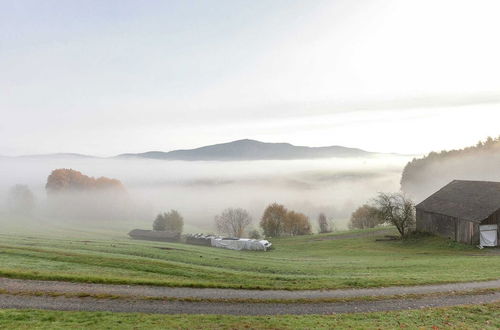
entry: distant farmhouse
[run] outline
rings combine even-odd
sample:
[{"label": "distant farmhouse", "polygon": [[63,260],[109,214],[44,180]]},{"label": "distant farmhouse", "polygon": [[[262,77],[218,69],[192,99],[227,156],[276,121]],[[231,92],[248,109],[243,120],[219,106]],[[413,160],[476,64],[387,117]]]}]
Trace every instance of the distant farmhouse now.
[{"label": "distant farmhouse", "polygon": [[500,223],[500,182],[472,181],[465,181],[455,180],[432,195],[416,206],[417,231],[428,232],[455,240],[462,243],[485,246],[497,246]]}]

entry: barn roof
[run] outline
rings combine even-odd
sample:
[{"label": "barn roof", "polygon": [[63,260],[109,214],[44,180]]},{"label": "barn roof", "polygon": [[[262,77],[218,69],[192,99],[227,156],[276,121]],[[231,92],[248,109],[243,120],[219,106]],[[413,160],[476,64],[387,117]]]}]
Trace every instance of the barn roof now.
[{"label": "barn roof", "polygon": [[179,233],[167,231],[155,231],[149,230],[135,229],[131,231],[130,231],[128,235],[132,237],[145,237],[162,239],[163,238],[177,238],[181,235]]},{"label": "barn roof", "polygon": [[437,192],[432,195],[416,206],[419,209],[433,213],[437,213],[474,222],[481,222],[500,209],[500,182],[478,181],[469,181],[455,180],[450,183]]}]

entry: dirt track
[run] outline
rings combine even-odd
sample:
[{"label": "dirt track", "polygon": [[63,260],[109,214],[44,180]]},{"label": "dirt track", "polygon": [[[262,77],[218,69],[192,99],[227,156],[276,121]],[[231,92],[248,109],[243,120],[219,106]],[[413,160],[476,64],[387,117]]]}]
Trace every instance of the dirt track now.
[{"label": "dirt track", "polygon": [[[320,291],[270,291],[215,289],[174,288],[143,286],[89,284],[62,282],[21,280],[0,278],[0,289],[9,294],[0,294],[0,308],[27,308],[61,310],[132,312],[158,313],[175,314],[179,313],[200,314],[265,315],[290,314],[322,314],[356,312],[384,311],[469,304],[476,304],[500,301],[500,292],[496,292],[470,295],[445,295],[451,292],[484,289],[500,289],[500,280],[481,282],[424,286]],[[443,293],[439,296],[414,299],[396,299],[373,301],[359,301],[324,303],[258,303],[211,301],[181,301],[161,300],[161,298],[237,299],[309,299],[375,297],[409,294],[427,294],[430,293]],[[68,297],[54,297],[47,294],[103,294],[120,296],[120,299],[108,299]],[[143,299],[146,297],[155,297],[156,299]]]},{"label": "dirt track", "polygon": [[357,289],[325,290],[304,290],[298,291],[276,290],[259,290],[183,288],[169,287],[118,285],[48,281],[26,280],[0,278],[0,290],[23,293],[77,293],[102,294],[135,297],[173,298],[226,299],[319,299],[350,298],[372,296],[386,296],[415,294],[448,293],[460,291],[487,289],[500,289],[500,279],[492,281],[416,286]]},{"label": "dirt track", "polygon": [[20,308],[77,311],[139,312],[146,313],[177,314],[210,314],[245,315],[267,315],[294,314],[298,315],[386,311],[448,306],[478,304],[500,301],[500,292],[490,293],[490,294],[466,296],[451,296],[432,298],[398,300],[364,301],[341,303],[304,303],[294,304],[272,303],[238,303],[216,302],[195,302],[154,300],[77,298],[41,296],[30,296],[0,295],[0,308]]}]

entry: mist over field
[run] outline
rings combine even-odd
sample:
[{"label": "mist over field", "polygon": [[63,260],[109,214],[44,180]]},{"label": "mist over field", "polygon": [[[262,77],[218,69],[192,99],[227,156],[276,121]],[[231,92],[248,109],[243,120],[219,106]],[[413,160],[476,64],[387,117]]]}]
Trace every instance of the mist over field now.
[{"label": "mist over field", "polygon": [[[264,208],[272,202],[282,203],[287,207],[307,214],[315,226],[318,212],[325,212],[328,218],[333,220],[337,228],[345,228],[349,217],[356,207],[370,199],[379,191],[398,191],[402,168],[410,158],[401,156],[381,155],[363,158],[335,158],[311,160],[236,161],[232,162],[212,161],[173,161],[138,159],[116,159],[69,157],[32,157],[4,158],[0,165],[0,179],[1,221],[4,225],[18,222],[20,217],[10,214],[6,202],[8,189],[16,184],[28,185],[35,196],[36,205],[28,221],[45,226],[67,227],[82,230],[97,230],[101,229],[126,231],[138,227],[149,229],[156,213],[177,209],[184,216],[186,232],[214,231],[213,217],[227,207],[241,207],[247,209],[253,217],[253,227],[257,227]],[[60,168],[71,168],[93,177],[103,176],[120,180],[126,188],[125,194],[110,191],[74,193],[52,197],[46,195],[45,184],[51,171]]]},{"label": "mist over field", "polygon": [[493,181],[500,181],[500,139],[494,139],[490,144],[483,147],[470,147],[463,150],[458,150],[447,152],[441,154],[433,153],[426,157],[414,160],[406,166],[402,177],[401,186],[404,191],[417,202],[420,202],[447,184],[454,180]]}]

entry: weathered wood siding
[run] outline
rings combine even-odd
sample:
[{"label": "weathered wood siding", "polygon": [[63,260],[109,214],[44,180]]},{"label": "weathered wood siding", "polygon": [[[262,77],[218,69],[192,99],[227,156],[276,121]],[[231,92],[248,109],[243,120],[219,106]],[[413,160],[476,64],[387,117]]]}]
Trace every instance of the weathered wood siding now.
[{"label": "weathered wood siding", "polygon": [[455,241],[468,244],[478,244],[479,242],[478,228],[478,224],[468,221],[457,219],[456,232],[456,236]]},{"label": "weathered wood siding", "polygon": [[[475,244],[479,243],[479,224],[463,220],[453,217],[435,213],[427,212],[417,208],[416,217],[417,225],[416,227],[418,231],[427,232],[454,240],[462,243],[471,244]],[[499,217],[500,219],[500,212]]]}]

